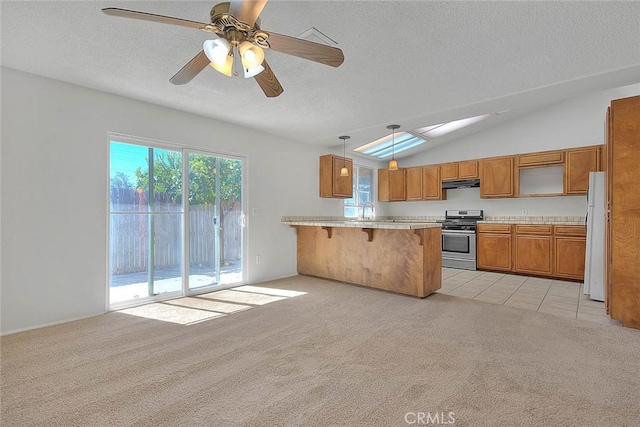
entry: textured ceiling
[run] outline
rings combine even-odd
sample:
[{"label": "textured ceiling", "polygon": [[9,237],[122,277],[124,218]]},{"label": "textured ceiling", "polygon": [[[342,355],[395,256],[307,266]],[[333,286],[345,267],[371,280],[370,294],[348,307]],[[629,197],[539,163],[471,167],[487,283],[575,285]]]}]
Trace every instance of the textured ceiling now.
[{"label": "textured ceiling", "polygon": [[489,121],[484,127],[529,110],[586,92],[640,82],[640,2],[517,2],[345,1],[288,1],[269,0],[260,17],[262,28],[295,37],[313,26],[335,41],[344,52],[346,62],[337,69],[272,51],[265,52],[270,65],[286,91],[278,98],[266,99],[253,79],[226,78],[208,67],[186,86],[174,86],[167,80],[199,51],[208,34],[188,28],[107,16],[99,11],[104,7],[118,7],[206,22],[214,2],[153,1],[44,1],[1,2],[2,65],[55,79],[227,121],[307,143],[331,146],[340,146],[339,135],[350,134],[353,147],[388,134],[387,124],[399,122],[404,130],[488,112],[512,111]]}]

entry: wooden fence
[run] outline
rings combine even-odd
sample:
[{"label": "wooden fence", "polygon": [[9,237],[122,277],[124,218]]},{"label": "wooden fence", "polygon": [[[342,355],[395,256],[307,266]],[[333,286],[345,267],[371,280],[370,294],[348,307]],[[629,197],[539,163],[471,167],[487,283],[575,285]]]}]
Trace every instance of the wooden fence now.
[{"label": "wooden fence", "polygon": [[[112,213],[110,220],[111,233],[110,242],[111,274],[126,274],[148,270],[149,248],[149,222],[153,217],[154,253],[154,268],[178,268],[182,261],[182,226],[183,216],[181,202],[170,201],[162,194],[155,194],[154,214],[148,214],[146,204],[140,204],[140,200],[145,194],[137,194],[135,190],[117,189],[112,191]],[[215,214],[213,205],[190,206],[189,219],[189,258],[191,266],[213,268],[215,263]],[[242,255],[242,232],[240,202],[226,204],[222,203],[220,215],[221,226],[220,233],[220,243],[221,263],[230,262],[240,259]]]}]

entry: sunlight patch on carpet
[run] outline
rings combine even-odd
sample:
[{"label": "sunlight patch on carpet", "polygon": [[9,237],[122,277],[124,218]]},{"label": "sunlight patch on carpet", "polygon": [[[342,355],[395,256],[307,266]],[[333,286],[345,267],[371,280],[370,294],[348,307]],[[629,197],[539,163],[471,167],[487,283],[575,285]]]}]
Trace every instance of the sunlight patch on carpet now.
[{"label": "sunlight patch on carpet", "polygon": [[189,308],[209,311],[227,314],[250,309],[250,305],[235,304],[224,302],[195,297],[187,297],[174,300],[166,301],[165,304],[180,306]]},{"label": "sunlight patch on carpet", "polygon": [[201,295],[198,297],[243,304],[258,305],[263,305],[282,300],[287,299],[287,297],[283,297],[261,294],[231,290],[224,290],[220,291]]},{"label": "sunlight patch on carpet", "polygon": [[303,295],[306,295],[306,292],[295,291],[291,290],[271,288],[255,286],[245,285],[232,289],[238,291],[249,292],[268,295],[288,297],[295,297]]},{"label": "sunlight patch on carpet", "polygon": [[213,312],[209,311],[171,305],[164,303],[154,303],[126,309],[119,311],[121,313],[157,320],[185,325],[190,325],[214,318],[224,316],[224,313]]},{"label": "sunlight patch on carpet", "polygon": [[190,325],[242,311],[275,302],[307,294],[305,292],[245,285],[237,288],[217,291],[192,297],[187,297],[120,310],[120,313],[162,321],[186,325]]}]

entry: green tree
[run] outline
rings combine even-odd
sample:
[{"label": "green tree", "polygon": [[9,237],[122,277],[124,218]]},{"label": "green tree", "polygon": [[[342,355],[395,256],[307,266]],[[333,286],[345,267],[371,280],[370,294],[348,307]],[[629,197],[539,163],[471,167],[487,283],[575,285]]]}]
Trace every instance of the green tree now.
[{"label": "green tree", "polygon": [[[164,194],[172,202],[177,204],[181,203],[182,191],[182,154],[178,152],[155,149],[153,163],[153,174],[154,182],[153,191],[157,194]],[[137,187],[147,190],[149,189],[149,175],[148,168],[143,169],[139,167],[135,172],[137,180]]]},{"label": "green tree", "polygon": [[[239,208],[241,200],[242,178],[242,164],[240,160],[213,157],[199,154],[190,154],[189,159],[189,177],[188,200],[192,206],[201,206],[214,205],[218,195],[220,206],[220,225],[224,224],[226,215]],[[182,153],[178,152],[159,149],[154,149],[153,170],[154,181],[153,190],[156,195],[164,194],[163,198],[177,204],[182,202]],[[139,168],[135,171],[137,188],[149,190],[149,177],[148,168]],[[224,259],[230,259],[237,258],[237,255],[225,252],[224,237],[221,242]],[[233,236],[233,228],[226,230],[223,225],[222,235],[230,231],[229,236]],[[216,178],[219,178],[219,193],[216,194]]]},{"label": "green tree", "polygon": [[134,188],[132,183],[130,181],[129,177],[125,173],[120,171],[116,173],[114,177],[110,181],[110,185],[112,190],[123,189],[127,190],[131,190]]},{"label": "green tree", "polygon": [[[195,205],[210,204],[215,203],[216,191],[215,184],[216,176],[220,176],[220,201],[222,206],[232,205],[240,200],[241,196],[242,172],[240,160],[218,158],[219,170],[216,169],[215,158],[207,155],[191,154],[189,160],[189,202]],[[173,203],[181,203],[182,189],[182,153],[155,149],[153,173],[154,177],[154,193],[165,193]],[[137,187],[148,189],[149,179],[148,169],[138,168],[135,173],[137,180]]]}]

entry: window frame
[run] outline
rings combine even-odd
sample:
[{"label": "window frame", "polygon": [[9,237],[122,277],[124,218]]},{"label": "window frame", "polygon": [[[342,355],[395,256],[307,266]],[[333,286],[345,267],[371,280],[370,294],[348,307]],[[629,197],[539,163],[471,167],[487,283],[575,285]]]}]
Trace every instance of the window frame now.
[{"label": "window frame", "polygon": [[[147,137],[136,136],[110,131],[106,131],[106,145],[108,154],[106,165],[107,185],[105,214],[107,223],[105,240],[106,246],[105,297],[105,313],[116,310],[182,297],[192,296],[197,294],[232,288],[250,283],[249,272],[249,248],[248,241],[249,229],[247,211],[249,204],[248,181],[249,159],[247,155],[218,149],[204,148],[192,145],[155,139]],[[110,292],[110,279],[111,267],[109,255],[110,253],[111,217],[111,141],[157,149],[180,151],[183,156],[183,171],[188,163],[188,154],[203,154],[242,161],[242,198],[241,214],[243,231],[241,240],[243,265],[242,266],[242,282],[217,285],[213,288],[188,289],[188,274],[189,250],[186,230],[188,230],[188,219],[185,220],[188,204],[187,197],[182,196],[182,211],[183,219],[182,223],[183,235],[181,241],[183,262],[182,273],[182,290],[133,300],[128,302],[112,304]],[[188,188],[188,174],[183,174],[182,188]]]},{"label": "window frame", "polygon": [[[375,182],[375,168],[368,166],[353,163],[353,170],[352,182],[353,190],[353,197],[343,200],[343,216],[346,218],[356,218],[360,217],[360,213],[364,203],[372,203],[374,207],[374,213],[375,211],[375,206],[373,196],[375,194],[374,190]],[[371,170],[371,182],[369,190],[369,202],[362,202],[360,199],[360,170]],[[346,212],[353,209],[356,208],[356,215],[351,215]],[[354,200],[354,204],[348,204],[349,200]]]}]

